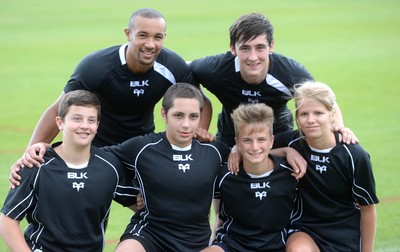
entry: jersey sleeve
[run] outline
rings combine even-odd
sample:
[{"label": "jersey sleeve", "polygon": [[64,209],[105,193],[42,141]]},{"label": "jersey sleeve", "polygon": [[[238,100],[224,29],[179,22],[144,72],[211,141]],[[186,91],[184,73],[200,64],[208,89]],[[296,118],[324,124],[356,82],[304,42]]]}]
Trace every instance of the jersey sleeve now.
[{"label": "jersey sleeve", "polygon": [[293,140],[298,138],[299,137],[299,133],[296,129],[296,131],[291,131],[279,133],[275,135],[274,134],[274,138],[273,149],[277,148],[281,148],[289,146],[290,142]]},{"label": "jersey sleeve", "polygon": [[349,148],[351,157],[353,161],[354,166],[352,167],[354,176],[353,183],[353,196],[357,199],[358,204],[363,205],[369,205],[378,203],[379,201],[376,194],[376,190],[374,177],[373,173],[371,160],[369,155],[359,144],[347,146]]},{"label": "jersey sleeve", "polygon": [[231,149],[224,143],[222,141],[216,140],[213,143],[213,144],[218,150],[221,156],[222,162],[223,165],[226,162],[229,155]]},{"label": "jersey sleeve", "polygon": [[37,198],[35,197],[34,186],[35,180],[39,173],[39,168],[34,167],[32,168],[24,168],[20,171],[19,175],[21,176],[21,182],[20,186],[10,190],[7,196],[4,204],[1,210],[3,214],[11,218],[19,221],[23,219],[29,210],[36,206]]},{"label": "jersey sleeve", "polygon": [[215,82],[218,77],[219,72],[217,72],[217,69],[221,69],[219,66],[224,63],[223,59],[225,54],[219,54],[217,55],[204,57],[199,59],[197,59],[189,63],[189,68],[193,75],[193,81],[198,84],[200,84],[207,88],[207,89]]},{"label": "jersey sleeve", "polygon": [[64,88],[64,92],[66,93],[70,91],[81,89],[91,91],[97,90],[100,84],[102,79],[107,75],[110,70],[107,70],[108,64],[112,64],[112,62],[104,63],[105,59],[103,57],[105,54],[105,50],[101,50],[92,53],[83,58],[79,63]]},{"label": "jersey sleeve", "polygon": [[130,206],[136,204],[136,199],[137,195],[139,192],[139,188],[135,186],[134,179],[134,171],[127,169],[122,163],[118,163],[120,164],[116,166],[118,172],[119,178],[119,182],[118,182],[116,191],[114,197],[114,201],[115,201],[124,206]]}]

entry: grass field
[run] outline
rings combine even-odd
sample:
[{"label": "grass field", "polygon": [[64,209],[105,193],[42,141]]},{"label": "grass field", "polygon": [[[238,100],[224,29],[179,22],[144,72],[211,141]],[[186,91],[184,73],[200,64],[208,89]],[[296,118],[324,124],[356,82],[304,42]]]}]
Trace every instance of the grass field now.
[{"label": "grass field", "polygon": [[[154,7],[165,15],[168,25],[165,46],[177,52],[187,60],[218,53],[228,50],[228,27],[239,15],[249,12],[262,12],[270,18],[275,28],[275,50],[299,61],[307,67],[316,79],[330,85],[336,93],[347,126],[351,128],[359,138],[363,147],[370,153],[373,164],[378,194],[381,201],[377,207],[378,218],[375,251],[400,251],[400,195],[398,179],[400,175],[400,156],[397,152],[400,140],[400,107],[396,102],[399,93],[400,69],[400,0],[347,0],[325,1],[313,0],[261,1],[251,0],[234,3],[228,0],[210,1],[175,0],[171,1],[138,1],[106,0],[55,1],[1,0],[0,6],[0,203],[3,202],[8,190],[8,178],[10,165],[21,155],[42,112],[56,99],[79,60],[90,51],[126,42],[123,31],[133,10],[143,7]],[[112,251],[130,216],[130,212],[117,205],[113,205],[107,236],[107,251]],[[215,134],[216,116],[220,108],[218,101],[213,99],[214,111],[211,131]],[[7,251],[4,242],[0,240],[0,251]],[[157,130],[163,130],[161,121],[157,121]],[[160,119],[157,109],[155,118]]]}]

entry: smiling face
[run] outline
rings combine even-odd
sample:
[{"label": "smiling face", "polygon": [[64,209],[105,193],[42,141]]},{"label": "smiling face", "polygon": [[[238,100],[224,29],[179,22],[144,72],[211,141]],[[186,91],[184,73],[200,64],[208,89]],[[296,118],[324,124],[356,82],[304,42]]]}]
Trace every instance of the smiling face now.
[{"label": "smiling face", "polygon": [[270,132],[270,129],[263,124],[252,124],[246,124],[239,127],[239,131],[236,138],[236,144],[238,149],[242,156],[243,160],[243,165],[246,169],[246,167],[251,167],[253,168],[263,166],[267,167],[268,157],[273,144],[273,136]]},{"label": "smiling face", "polygon": [[260,35],[251,40],[247,41],[242,41],[236,42],[234,46],[231,46],[231,50],[232,54],[238,57],[240,64],[240,72],[241,76],[247,83],[252,84],[258,84],[262,82],[266,77],[268,72],[269,66],[269,55],[273,49],[273,42],[269,45],[266,35]]},{"label": "smiling face", "polygon": [[133,26],[125,29],[126,36],[129,42],[126,54],[126,59],[129,70],[135,73],[143,73],[149,70],[153,65],[156,58],[160,52],[163,46],[164,39],[166,35],[166,21],[162,18],[148,18],[140,16],[136,16],[134,19]]},{"label": "smiling face", "polygon": [[63,138],[63,142],[72,146],[75,146],[80,148],[90,146],[91,143],[96,134],[99,123],[98,118],[98,111],[96,107],[92,106],[87,107],[85,106],[80,106],[71,105],[63,120],[59,115],[56,119],[57,126],[62,132]]},{"label": "smiling face", "polygon": [[173,106],[169,109],[167,113],[163,108],[161,111],[162,117],[166,125],[166,133],[168,141],[172,144],[182,148],[186,147],[190,145],[194,136],[195,132],[199,125],[200,121],[201,112],[200,108],[200,104],[198,100],[193,98],[175,98],[173,102]]}]

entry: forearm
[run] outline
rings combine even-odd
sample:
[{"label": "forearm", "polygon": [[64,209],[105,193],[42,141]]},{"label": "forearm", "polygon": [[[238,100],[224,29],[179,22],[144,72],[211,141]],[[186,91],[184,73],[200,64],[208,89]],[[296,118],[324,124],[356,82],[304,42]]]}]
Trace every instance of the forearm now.
[{"label": "forearm", "polygon": [[362,247],[362,251],[365,252],[370,252],[374,251],[374,244],[376,225],[376,210],[375,205],[371,205],[367,206],[362,206],[360,207],[361,211],[361,229]]},{"label": "forearm", "polygon": [[3,214],[1,214],[0,219],[0,232],[2,237],[6,244],[9,249],[10,252],[31,252],[30,248],[29,248],[19,227],[19,221],[17,221],[8,217]]},{"label": "forearm", "polygon": [[35,128],[29,143],[29,146],[39,142],[50,143],[52,142],[54,138],[58,135],[59,131],[55,122],[55,117],[56,119],[57,114],[50,110],[47,110],[42,116],[39,121]]},{"label": "forearm", "polygon": [[337,103],[335,105],[335,112],[334,117],[335,115],[335,120],[333,124],[333,127],[337,129],[339,129],[343,127],[344,127],[344,122],[342,114],[340,109]]},{"label": "forearm", "polygon": [[210,129],[209,128],[212,117],[212,106],[211,102],[208,98],[204,93],[203,91],[202,91],[204,102],[204,106],[202,111],[200,123],[198,127],[206,130]]}]

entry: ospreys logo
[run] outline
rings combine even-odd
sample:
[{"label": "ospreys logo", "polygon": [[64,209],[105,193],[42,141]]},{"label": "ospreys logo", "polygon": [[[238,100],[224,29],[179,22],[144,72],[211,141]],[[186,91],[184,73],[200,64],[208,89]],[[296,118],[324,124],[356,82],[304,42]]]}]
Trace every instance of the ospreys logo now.
[{"label": "ospreys logo", "polygon": [[[267,189],[271,188],[270,186],[270,182],[264,182],[262,183],[250,183],[250,188],[254,190],[259,189]],[[260,199],[261,200],[267,197],[267,191],[263,190],[264,191],[256,191],[255,193],[255,197]]]},{"label": "ospreys logo", "polygon": [[[71,179],[78,180],[88,179],[87,174],[87,172],[79,172],[81,173],[73,172],[67,172],[67,179]],[[76,189],[79,193],[79,190],[84,188],[85,186],[85,184],[82,180],[82,182],[72,182],[72,188]]]},{"label": "ospreys logo", "polygon": [[[310,159],[313,161],[321,163],[330,163],[329,158],[330,157],[323,156],[311,155]],[[316,171],[319,171],[320,174],[327,171],[327,166],[325,165],[316,164],[315,167]]]},{"label": "ospreys logo", "polygon": [[[193,161],[192,156],[192,154],[188,154],[184,155],[173,155],[173,161],[180,162],[182,162]],[[178,169],[183,171],[184,174],[187,171],[185,170],[190,170],[190,164],[188,163],[179,163],[178,165]]]}]

